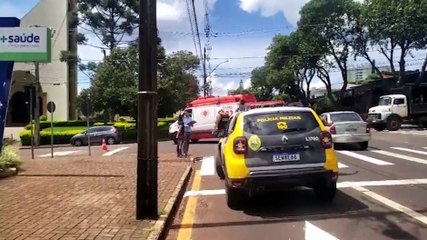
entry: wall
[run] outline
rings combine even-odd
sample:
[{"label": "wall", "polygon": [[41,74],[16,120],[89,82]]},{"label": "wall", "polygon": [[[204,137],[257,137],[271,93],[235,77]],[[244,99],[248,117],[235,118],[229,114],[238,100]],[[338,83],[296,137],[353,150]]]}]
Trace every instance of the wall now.
[{"label": "wall", "polygon": [[[32,25],[39,25],[45,27],[50,27],[53,29],[52,50],[52,63],[40,63],[40,81],[43,93],[46,93],[47,101],[54,101],[56,105],[56,110],[54,116],[55,119],[60,120],[68,120],[68,67],[66,63],[59,61],[61,50],[68,50],[68,31],[67,8],[67,0],[40,0],[40,2],[28,13],[21,19],[21,27],[28,27]],[[34,75],[34,64],[22,63],[15,63],[14,70],[29,70]]]}]

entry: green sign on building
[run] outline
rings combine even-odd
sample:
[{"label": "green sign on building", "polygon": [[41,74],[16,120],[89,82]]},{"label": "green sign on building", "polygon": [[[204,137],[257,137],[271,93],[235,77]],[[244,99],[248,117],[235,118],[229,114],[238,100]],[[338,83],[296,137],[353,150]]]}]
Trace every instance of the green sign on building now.
[{"label": "green sign on building", "polygon": [[52,34],[51,29],[44,27],[33,27],[29,28],[13,27],[8,28],[0,28],[0,61],[29,62],[51,62],[51,36]]}]

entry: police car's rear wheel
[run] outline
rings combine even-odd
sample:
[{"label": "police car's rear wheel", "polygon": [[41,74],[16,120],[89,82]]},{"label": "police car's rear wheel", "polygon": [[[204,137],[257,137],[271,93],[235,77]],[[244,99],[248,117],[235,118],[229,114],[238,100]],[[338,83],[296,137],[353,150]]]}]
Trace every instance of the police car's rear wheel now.
[{"label": "police car's rear wheel", "polygon": [[222,162],[219,154],[218,153],[215,159],[216,171],[218,176],[221,180],[225,179],[225,175],[223,170],[222,167]]},{"label": "police car's rear wheel", "polygon": [[327,183],[320,184],[314,188],[316,195],[320,200],[328,202],[332,202],[336,194],[336,184],[334,181],[333,183],[325,184]]},{"label": "police car's rear wheel", "polygon": [[247,197],[246,193],[244,191],[236,189],[231,188],[227,186],[226,187],[226,194],[227,204],[230,209],[235,210],[241,210]]}]

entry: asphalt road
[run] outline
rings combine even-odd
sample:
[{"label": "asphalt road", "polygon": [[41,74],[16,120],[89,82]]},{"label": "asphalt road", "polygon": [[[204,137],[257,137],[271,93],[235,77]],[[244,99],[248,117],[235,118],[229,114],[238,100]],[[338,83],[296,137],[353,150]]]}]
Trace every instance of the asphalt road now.
[{"label": "asphalt road", "polygon": [[[196,171],[165,239],[200,239],[204,240],[215,239],[304,239],[308,240],[357,239],[427,239],[427,130],[415,129],[405,129],[397,132],[373,132],[373,138],[367,151],[360,151],[355,148],[337,148],[337,156],[340,163],[339,190],[334,202],[329,204],[318,201],[311,190],[302,188],[281,193],[262,194],[255,197],[242,211],[235,211],[228,208],[225,199],[224,182],[217,177],[210,157],[215,155],[215,144],[204,145],[205,158],[197,164]],[[199,145],[192,145],[192,149],[197,149]]]}]

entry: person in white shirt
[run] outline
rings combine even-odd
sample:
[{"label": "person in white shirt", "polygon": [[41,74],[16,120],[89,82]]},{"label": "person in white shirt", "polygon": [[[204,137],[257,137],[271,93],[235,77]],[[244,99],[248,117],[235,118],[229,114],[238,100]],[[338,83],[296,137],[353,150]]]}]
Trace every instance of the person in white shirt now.
[{"label": "person in white shirt", "polygon": [[194,122],[191,117],[190,111],[188,110],[187,109],[184,113],[183,122],[184,131],[183,140],[183,145],[182,149],[183,155],[184,157],[188,157],[188,153],[190,140],[191,132],[191,127],[193,126]]}]

